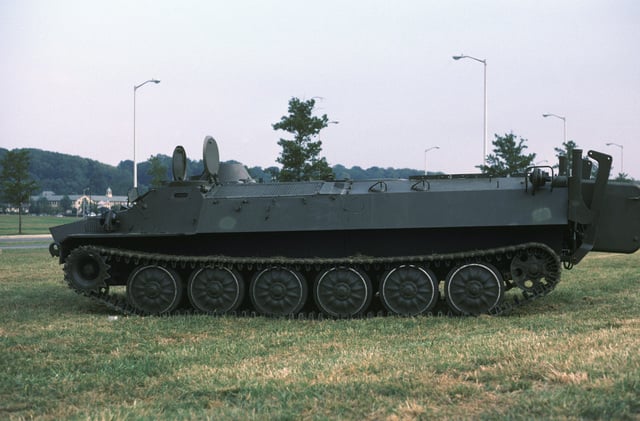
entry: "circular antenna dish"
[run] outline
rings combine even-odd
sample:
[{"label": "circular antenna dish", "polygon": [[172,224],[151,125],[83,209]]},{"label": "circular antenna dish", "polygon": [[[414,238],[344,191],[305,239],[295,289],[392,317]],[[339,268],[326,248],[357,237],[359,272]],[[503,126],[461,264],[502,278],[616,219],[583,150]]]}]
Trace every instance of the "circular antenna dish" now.
[{"label": "circular antenna dish", "polygon": [[173,153],[172,160],[172,173],[174,181],[183,181],[186,179],[187,167],[187,158],[185,150],[182,146],[176,146]]},{"label": "circular antenna dish", "polygon": [[217,176],[220,164],[219,156],[219,152],[218,148],[217,143],[214,138],[210,136],[206,136],[204,141],[203,150],[203,160],[206,173],[212,176]]}]

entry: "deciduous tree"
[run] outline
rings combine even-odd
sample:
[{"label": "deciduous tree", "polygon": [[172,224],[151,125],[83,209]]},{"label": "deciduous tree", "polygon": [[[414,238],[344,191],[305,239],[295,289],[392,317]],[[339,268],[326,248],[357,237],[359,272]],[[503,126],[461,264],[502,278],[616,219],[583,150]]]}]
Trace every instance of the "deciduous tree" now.
[{"label": "deciduous tree", "polygon": [[0,178],[0,190],[5,201],[18,207],[19,221],[18,233],[22,235],[22,208],[25,203],[29,203],[31,194],[38,188],[36,182],[31,179],[29,175],[29,151],[24,149],[16,149],[8,151],[0,163],[2,170]]},{"label": "deciduous tree", "polygon": [[60,201],[60,207],[64,214],[65,213],[72,209],[72,202],[68,195],[64,195]]},{"label": "deciduous tree", "polygon": [[162,185],[167,179],[167,168],[163,165],[159,156],[157,155],[153,155],[148,160],[149,164],[149,168],[147,172],[151,178],[151,182],[150,183],[152,187],[158,187]]}]

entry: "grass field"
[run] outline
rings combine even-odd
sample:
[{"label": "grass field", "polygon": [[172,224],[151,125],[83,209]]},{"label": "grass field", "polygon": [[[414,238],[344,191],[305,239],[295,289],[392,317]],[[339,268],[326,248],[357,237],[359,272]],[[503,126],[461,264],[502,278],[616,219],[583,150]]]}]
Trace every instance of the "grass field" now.
[{"label": "grass field", "polygon": [[[42,216],[22,215],[22,234],[26,235],[37,234],[49,234],[49,227],[76,221],[76,218],[64,218],[52,216]],[[17,235],[19,228],[19,219],[18,215],[12,215],[0,214],[0,235]]]},{"label": "grass field", "polygon": [[552,294],[507,317],[449,318],[381,318],[345,321],[305,321],[256,318],[213,318],[205,316],[143,317],[115,317],[108,309],[75,294],[63,285],[61,269],[45,250],[5,250],[0,258],[0,419],[149,419],[335,419],[404,420],[442,418],[465,419],[640,419],[640,253],[625,255],[592,254],[574,270],[563,272],[563,280]]}]

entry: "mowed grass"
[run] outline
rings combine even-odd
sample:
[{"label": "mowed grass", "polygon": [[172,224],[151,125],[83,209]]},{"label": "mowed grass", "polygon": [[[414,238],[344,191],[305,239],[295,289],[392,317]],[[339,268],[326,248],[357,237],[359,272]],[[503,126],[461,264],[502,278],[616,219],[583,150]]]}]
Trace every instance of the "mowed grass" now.
[{"label": "mowed grass", "polygon": [[[77,221],[77,218],[68,217],[44,216],[22,215],[22,235],[45,234],[49,234],[49,227]],[[0,235],[18,235],[19,231],[19,219],[18,215],[0,214]]]},{"label": "mowed grass", "polygon": [[123,317],[68,290],[62,282],[62,270],[45,250],[5,250],[0,258],[0,419],[256,419],[351,419],[355,420],[468,419],[640,419],[640,255],[592,254],[572,271],[563,271],[563,280],[552,294],[507,317],[447,318],[390,318],[308,321],[255,318],[212,318],[207,316]]}]

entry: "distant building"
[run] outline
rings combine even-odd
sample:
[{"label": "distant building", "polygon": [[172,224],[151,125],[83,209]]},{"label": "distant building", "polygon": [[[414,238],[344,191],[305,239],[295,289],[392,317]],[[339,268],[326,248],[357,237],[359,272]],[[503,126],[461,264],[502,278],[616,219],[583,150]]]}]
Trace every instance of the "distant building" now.
[{"label": "distant building", "polygon": [[99,208],[105,208],[110,209],[114,207],[118,208],[123,205],[127,205],[127,196],[113,196],[111,188],[107,188],[105,195],[95,195],[85,191],[83,195],[57,195],[52,191],[44,191],[39,195],[35,196],[31,196],[31,202],[37,202],[44,198],[46,199],[50,208],[54,213],[61,213],[62,209],[60,204],[63,198],[66,196],[70,199],[72,208],[75,209],[77,215],[80,216],[90,213],[92,209]]}]

